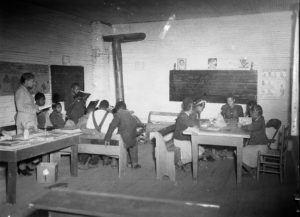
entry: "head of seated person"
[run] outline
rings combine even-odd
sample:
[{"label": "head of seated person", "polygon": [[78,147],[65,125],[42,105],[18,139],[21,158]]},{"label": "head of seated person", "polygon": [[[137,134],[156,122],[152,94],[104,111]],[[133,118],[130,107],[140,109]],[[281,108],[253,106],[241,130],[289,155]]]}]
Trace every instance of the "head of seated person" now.
[{"label": "head of seated person", "polygon": [[99,109],[102,110],[108,111],[109,107],[109,102],[106,100],[102,100],[99,105]]},{"label": "head of seated person", "polygon": [[228,121],[230,122],[232,121],[237,122],[238,118],[244,116],[243,109],[241,106],[236,104],[236,100],[235,96],[231,95],[226,98],[226,104],[221,107],[221,114],[228,123]]},{"label": "head of seated person", "polygon": [[256,105],[257,105],[256,101],[252,100],[250,100],[246,105],[245,117],[251,117],[251,112],[255,104]]},{"label": "head of seated person", "polygon": [[46,101],[45,96],[43,93],[39,92],[35,94],[35,100],[37,105],[40,106],[44,106],[45,104],[45,99]]},{"label": "head of seated person", "polygon": [[206,103],[206,101],[204,100],[200,100],[202,99],[198,100],[194,102],[194,108],[193,110],[199,114],[201,114],[205,107]]},{"label": "head of seated person", "polygon": [[187,113],[189,115],[192,113],[193,109],[193,100],[189,97],[188,97],[184,98],[184,99],[181,106],[183,112]]}]

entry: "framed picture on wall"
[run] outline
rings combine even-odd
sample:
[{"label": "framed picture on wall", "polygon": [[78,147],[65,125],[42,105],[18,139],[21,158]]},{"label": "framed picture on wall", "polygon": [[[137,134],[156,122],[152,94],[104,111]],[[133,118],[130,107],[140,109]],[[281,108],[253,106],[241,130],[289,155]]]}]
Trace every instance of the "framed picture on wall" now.
[{"label": "framed picture on wall", "polygon": [[209,58],[208,61],[208,69],[216,69],[217,67],[217,58]]},{"label": "framed picture on wall", "polygon": [[184,58],[178,58],[177,61],[177,70],[186,70],[187,66],[187,60]]}]

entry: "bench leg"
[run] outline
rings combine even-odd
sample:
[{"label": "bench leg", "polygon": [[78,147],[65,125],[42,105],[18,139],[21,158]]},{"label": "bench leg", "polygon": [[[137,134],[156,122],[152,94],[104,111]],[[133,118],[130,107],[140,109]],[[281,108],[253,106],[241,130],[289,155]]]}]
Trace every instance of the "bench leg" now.
[{"label": "bench leg", "polygon": [[17,162],[8,162],[7,185],[7,194],[6,192],[7,198],[7,202],[13,204],[17,203],[16,202],[16,197],[17,173]]},{"label": "bench leg", "polygon": [[125,147],[123,146],[125,145],[121,145],[120,147],[119,162],[119,178],[120,178],[126,167],[127,161],[127,151]]}]

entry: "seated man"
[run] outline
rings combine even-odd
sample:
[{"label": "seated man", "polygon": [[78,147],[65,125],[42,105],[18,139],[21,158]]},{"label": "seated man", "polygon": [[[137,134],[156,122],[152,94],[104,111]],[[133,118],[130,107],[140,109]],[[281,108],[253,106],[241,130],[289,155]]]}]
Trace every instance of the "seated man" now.
[{"label": "seated man", "polygon": [[[86,124],[86,128],[89,129],[94,129],[98,131],[99,132],[106,133],[108,129],[109,125],[112,121],[113,119],[113,115],[109,110],[109,103],[107,100],[103,100],[100,102],[99,109],[97,110],[88,112],[88,118]],[[79,156],[79,161],[81,165],[78,167],[82,168],[93,167],[97,166],[99,160],[99,156],[97,155],[81,154]],[[105,156],[103,157],[104,161],[104,165],[107,165],[109,162],[108,158]]]}]

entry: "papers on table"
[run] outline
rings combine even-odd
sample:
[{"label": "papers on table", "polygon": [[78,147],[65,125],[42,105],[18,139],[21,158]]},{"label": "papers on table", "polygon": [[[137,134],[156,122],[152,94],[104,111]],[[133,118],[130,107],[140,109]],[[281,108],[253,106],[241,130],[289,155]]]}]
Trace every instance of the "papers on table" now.
[{"label": "papers on table", "polygon": [[250,125],[252,122],[252,118],[250,117],[239,117],[239,122],[237,122],[243,126],[244,125]]},{"label": "papers on table", "polygon": [[72,134],[79,133],[82,131],[79,129],[75,129],[67,128],[63,128],[61,129],[56,129],[51,132],[53,132],[65,134]]},{"label": "papers on table", "polygon": [[218,131],[222,128],[216,127],[208,127],[207,130],[210,131]]},{"label": "papers on table", "polygon": [[184,131],[186,134],[190,134],[194,133],[198,134],[199,133],[199,129],[198,129],[194,127],[189,127]]}]

